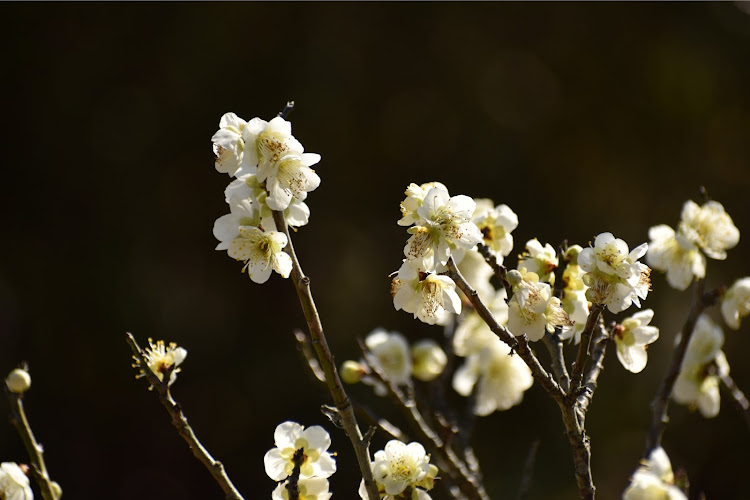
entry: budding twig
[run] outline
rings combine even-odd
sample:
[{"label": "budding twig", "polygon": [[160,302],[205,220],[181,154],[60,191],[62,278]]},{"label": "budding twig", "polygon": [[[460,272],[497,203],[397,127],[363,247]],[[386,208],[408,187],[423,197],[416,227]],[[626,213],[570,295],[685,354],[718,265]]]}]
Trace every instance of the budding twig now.
[{"label": "budding twig", "polygon": [[36,440],[24,410],[22,394],[13,392],[6,386],[5,391],[11,411],[10,416],[10,423],[14,426],[23,442],[28,454],[32,467],[34,477],[40,489],[43,500],[57,500],[61,497],[59,487],[50,478],[46,466],[43,454],[43,447]]},{"label": "budding twig", "polygon": [[160,380],[148,367],[147,361],[143,352],[132,334],[126,331],[126,341],[130,347],[135,358],[139,363],[147,380],[159,395],[159,400],[171,416],[171,422],[179,434],[187,443],[193,454],[206,468],[210,472],[225,494],[226,500],[244,500],[244,499],[229,478],[222,463],[214,459],[198,439],[185,416],[179,403],[175,401],[171,395],[168,383],[171,373],[164,374],[164,379]]},{"label": "budding twig", "polygon": [[376,500],[380,498],[372,473],[368,442],[364,439],[357,423],[352,404],[345,391],[334,362],[310,288],[310,280],[303,272],[293,246],[292,239],[283,212],[273,210],[273,217],[278,231],[282,232],[287,236],[288,242],[285,250],[291,258],[292,262],[291,278],[296,290],[308,327],[316,353],[345,431],[353,446],[369,499]]}]

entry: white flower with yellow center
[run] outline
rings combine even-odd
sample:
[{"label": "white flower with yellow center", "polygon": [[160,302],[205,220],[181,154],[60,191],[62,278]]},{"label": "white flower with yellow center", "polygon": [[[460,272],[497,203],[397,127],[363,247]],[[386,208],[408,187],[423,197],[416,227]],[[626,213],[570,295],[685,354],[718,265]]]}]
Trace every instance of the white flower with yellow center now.
[{"label": "white flower with yellow center", "polygon": [[283,423],[276,427],[274,434],[275,447],[266,453],[264,459],[265,471],[270,478],[276,481],[283,481],[293,473],[295,466],[295,457],[300,466],[300,478],[329,478],[336,470],[336,462],[328,451],[331,442],[329,434],[320,426],[313,426],[306,428],[297,423],[289,421]]},{"label": "white flower with yellow center", "polygon": [[[167,345],[162,339],[154,343],[152,338],[148,338],[149,346],[142,350],[145,358],[148,369],[163,382],[165,374],[171,371],[170,379],[168,385],[172,385],[181,369],[177,368],[185,359],[187,355],[187,350],[181,347],[178,347],[176,343],[172,342]],[[132,366],[141,368],[141,373],[136,377],[139,378],[145,376],[143,372],[144,367],[140,366],[140,360],[136,359],[136,364]]]},{"label": "white flower with yellow center", "polygon": [[258,170],[257,175],[259,183],[264,181],[269,194],[266,202],[272,210],[284,210],[289,206],[293,198],[304,200],[309,192],[314,190],[320,185],[320,178],[311,167],[320,161],[320,155],[313,153],[304,153],[300,154],[293,154],[284,156],[275,163],[263,164]]},{"label": "white flower with yellow center", "polygon": [[222,216],[215,221],[213,231],[214,237],[220,241],[215,250],[228,250],[231,244],[236,238],[240,237],[240,228],[244,226],[258,226],[260,223],[260,213],[255,204],[249,199],[245,199],[239,200],[233,199],[230,205],[230,213]]},{"label": "white flower with yellow center", "polygon": [[649,233],[650,242],[646,257],[647,264],[657,270],[666,272],[669,285],[679,290],[685,290],[692,282],[694,278],[703,278],[705,274],[705,258],[696,245],[680,233],[676,233],[669,225],[658,225],[650,228]]},{"label": "white flower with yellow center", "polygon": [[721,309],[724,320],[729,328],[737,331],[740,327],[741,319],[750,315],[750,277],[746,277],[736,281],[724,294],[722,298]]},{"label": "white flower with yellow center", "polygon": [[33,493],[30,484],[29,478],[17,464],[12,462],[4,462],[0,464],[0,499],[7,500],[33,500]]},{"label": "white flower with yellow center", "polygon": [[235,174],[240,167],[245,147],[244,141],[242,135],[247,122],[233,113],[225,113],[220,120],[220,129],[216,132],[212,138],[214,152],[217,158],[215,164],[216,170],[222,173],[226,173],[231,176]]},{"label": "white flower with yellow center", "polygon": [[420,269],[416,262],[407,260],[402,265],[392,283],[391,292],[396,310],[404,310],[427,324],[444,324],[450,313],[460,314],[461,310],[461,301],[455,290],[456,286],[451,278],[433,273],[428,273]]},{"label": "white flower with yellow center", "polygon": [[687,496],[678,488],[674,484],[674,476],[669,458],[663,448],[657,447],[651,453],[646,461],[635,471],[627,488],[623,493],[623,500],[687,500]]},{"label": "white flower with yellow center", "polygon": [[365,344],[372,357],[372,362],[380,373],[389,381],[395,385],[403,385],[408,383],[410,379],[412,370],[412,363],[408,344],[406,340],[400,333],[394,332],[388,332],[383,329],[376,329],[367,336],[365,340]]},{"label": "white flower with yellow center", "polygon": [[463,251],[472,248],[482,240],[478,227],[469,220],[475,207],[475,201],[467,196],[461,195],[450,197],[447,191],[438,187],[434,187],[426,194],[422,205],[416,210],[420,218],[408,231],[411,235],[404,249],[405,256],[411,260],[417,260],[422,269],[429,272],[443,270],[453,252],[457,252],[457,259]]},{"label": "white flower with yellow center", "polygon": [[553,247],[548,243],[543,247],[538,239],[534,238],[526,243],[526,251],[519,256],[518,267],[526,268],[530,272],[534,272],[539,276],[539,280],[554,285],[554,272],[557,268],[559,264],[559,260]]},{"label": "white flower with yellow center", "polygon": [[511,232],[518,227],[518,216],[506,205],[502,204],[493,208],[491,200],[479,200],[477,208],[472,217],[472,221],[476,224],[480,231],[482,236],[482,243],[491,249],[496,256],[499,263],[502,263],[503,258],[507,256],[511,253],[513,246],[513,239]]},{"label": "white flower with yellow center", "polygon": [[525,391],[531,387],[533,380],[530,369],[518,355],[512,355],[510,348],[496,336],[493,341],[484,348],[468,357],[465,363],[455,372],[452,385],[455,391],[464,396],[469,396],[472,392],[476,393],[475,406],[473,410],[476,415],[485,416],[497,410],[504,411],[521,402]]},{"label": "white flower with yellow center", "polygon": [[718,414],[720,407],[719,381],[721,376],[728,375],[729,367],[724,354],[721,350],[724,342],[724,336],[721,328],[704,314],[699,317],[689,342],[679,374],[674,386],[672,397],[675,402],[694,408],[698,408],[705,418],[712,418]]},{"label": "white flower with yellow center", "polygon": [[640,307],[640,299],[645,299],[650,288],[650,268],[637,260],[647,253],[648,246],[645,242],[631,251],[623,240],[617,239],[609,232],[599,234],[596,238],[594,246],[582,250],[578,257],[578,264],[586,273],[583,278],[584,282],[589,288],[586,293],[587,297],[592,303],[606,305],[612,313],[617,313],[625,310],[633,303]]},{"label": "white flower with yellow center", "polygon": [[[299,494],[299,500],[329,500],[332,495],[329,491],[329,484],[327,479],[316,477],[298,480],[297,486]],[[287,486],[288,480],[278,484],[272,493],[272,500],[289,500],[290,498]]]},{"label": "white flower with yellow center", "polygon": [[441,347],[433,339],[425,339],[416,343],[411,347],[412,365],[412,374],[418,379],[426,382],[434,380],[441,375],[447,364],[447,356]]},{"label": "white flower with yellow center", "polygon": [[285,234],[274,231],[265,232],[256,227],[242,226],[239,229],[239,236],[231,241],[228,250],[230,256],[245,263],[242,271],[246,271],[251,280],[257,283],[265,283],[270,276],[273,269],[284,278],[288,277],[292,268],[292,262],[290,256],[283,251],[288,241]]},{"label": "white flower with yellow center", "polygon": [[[231,206],[239,204],[249,203],[257,213],[254,213],[256,223],[240,224],[241,225],[259,225],[265,230],[277,231],[277,228],[273,219],[272,209],[267,204],[268,193],[258,180],[255,174],[247,174],[239,177],[227,186],[225,190],[225,200]],[[289,205],[283,210],[284,218],[290,227],[300,227],[309,223],[310,209],[305,203],[293,197]]]},{"label": "white flower with yellow center", "polygon": [[530,341],[540,340],[544,335],[545,331],[553,332],[557,326],[567,328],[572,327],[573,323],[563,309],[560,300],[552,295],[550,286],[546,283],[539,282],[539,276],[522,268],[508,273],[508,280],[514,288],[514,294],[509,303],[508,320],[507,328],[515,336],[527,335]]},{"label": "white flower with yellow center", "polygon": [[[414,442],[408,444],[395,440],[390,440],[383,449],[375,453],[372,468],[374,478],[383,499],[394,500],[408,488],[412,488],[411,500],[429,500],[430,496],[424,491],[431,489],[438,472],[437,468],[429,463],[430,458],[426,453],[424,448],[420,443]],[[360,497],[366,500],[368,497],[362,480],[359,491]]]},{"label": "white flower with yellow center", "polygon": [[679,232],[685,235],[688,240],[698,245],[711,258],[721,260],[726,258],[726,250],[735,247],[739,240],[739,231],[721,204],[715,201],[710,201],[701,206],[692,201],[687,201],[683,207],[679,228]]},{"label": "white flower with yellow center", "polygon": [[654,315],[653,310],[649,309],[639,312],[626,319],[614,329],[614,339],[617,351],[617,356],[622,365],[629,371],[633,373],[639,373],[644,369],[647,363],[647,346],[657,340],[659,336],[659,329],[653,326],[648,326]]},{"label": "white flower with yellow center", "polygon": [[240,170],[237,173],[237,177],[250,173],[254,174],[261,169],[268,169],[286,155],[301,155],[304,151],[303,146],[292,135],[290,122],[280,117],[275,117],[270,122],[257,118],[252,119],[244,128],[242,137],[245,143],[245,148]]},{"label": "white flower with yellow center", "polygon": [[400,206],[402,217],[397,223],[402,226],[410,226],[419,220],[420,216],[417,211],[422,205],[425,197],[431,188],[438,188],[448,192],[447,188],[441,182],[430,182],[420,185],[412,183],[407,187],[405,192],[406,198],[401,202]]}]

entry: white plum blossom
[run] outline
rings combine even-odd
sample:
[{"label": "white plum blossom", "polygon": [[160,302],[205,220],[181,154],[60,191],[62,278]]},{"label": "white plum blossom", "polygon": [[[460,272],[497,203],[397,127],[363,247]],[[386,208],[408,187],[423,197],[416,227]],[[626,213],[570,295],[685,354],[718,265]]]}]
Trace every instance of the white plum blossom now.
[{"label": "white plum blossom", "polygon": [[[453,387],[460,395],[469,396],[472,392],[476,393],[475,405],[473,410],[475,414],[482,416],[488,415],[497,410],[502,411],[508,409],[522,401],[524,392],[532,386],[533,380],[530,370],[524,361],[518,355],[512,354],[510,347],[496,337],[493,341],[479,351],[470,355],[462,366],[456,370],[453,380]],[[478,387],[474,387],[478,382]]]},{"label": "white plum blossom", "polygon": [[303,455],[299,458],[300,466],[300,478],[329,478],[336,470],[336,462],[328,451],[331,442],[329,434],[320,426],[312,426],[307,428],[295,422],[287,421],[277,426],[274,433],[274,439],[275,447],[268,451],[264,457],[265,471],[270,478],[276,481],[283,481],[293,473],[295,465],[295,455]]},{"label": "white plum blossom", "polygon": [[448,191],[444,184],[437,182],[430,182],[420,185],[412,183],[407,187],[405,192],[406,198],[402,201],[400,206],[402,217],[397,223],[402,226],[410,226],[419,220],[421,216],[417,212],[422,205],[426,194],[433,188],[438,188],[443,190],[447,193]]},{"label": "white plum blossom", "polygon": [[10,462],[4,462],[0,464],[0,499],[7,500],[33,500],[33,494],[28,476],[23,471],[16,463]]},{"label": "white plum blossom", "polygon": [[450,277],[426,272],[418,268],[415,261],[405,260],[392,282],[391,292],[396,310],[403,310],[408,313],[412,313],[415,317],[428,324],[444,324],[448,317],[449,312],[459,314],[461,310],[461,301],[455,289],[456,285]]},{"label": "white plum blossom", "polygon": [[555,327],[572,327],[573,323],[561,305],[560,299],[552,295],[549,284],[541,282],[536,274],[521,268],[521,270],[508,272],[508,280],[513,286],[514,294],[509,302],[508,321],[507,328],[515,336],[527,335],[530,341],[540,340],[546,332],[554,332]]},{"label": "white plum blossom", "polygon": [[650,309],[646,309],[637,313],[626,319],[614,329],[614,339],[617,351],[617,356],[622,365],[629,371],[633,373],[639,373],[644,369],[647,363],[647,345],[652,343],[657,340],[659,336],[659,332],[658,328],[648,325],[654,316],[654,311]]},{"label": "white plum blossom", "polygon": [[226,173],[231,176],[235,174],[240,167],[243,156],[245,145],[242,135],[247,122],[233,113],[225,113],[220,120],[220,129],[216,132],[212,138],[214,152],[217,158],[215,164],[216,170],[222,173]]},{"label": "white plum blossom", "polygon": [[659,225],[649,228],[649,234],[650,242],[645,261],[653,268],[667,273],[667,280],[670,286],[679,290],[685,290],[695,278],[701,278],[705,276],[706,265],[705,258],[696,245],[682,234],[676,233],[669,225]]},{"label": "white plum blossom", "polygon": [[[404,498],[400,495],[408,488],[412,488],[412,493],[409,500],[430,500],[430,496],[425,491],[432,489],[439,469],[430,463],[430,458],[421,444],[416,442],[406,444],[397,440],[390,440],[383,449],[375,453],[372,468],[374,478],[382,499],[387,500],[394,500]],[[360,485],[359,494],[362,499],[367,500],[368,498],[363,480]]]},{"label": "white plum blossom", "polygon": [[289,206],[293,198],[304,200],[308,192],[315,190],[320,185],[320,178],[310,167],[320,161],[320,155],[312,153],[304,153],[284,156],[276,162],[262,166],[258,169],[257,176],[259,182],[264,182],[269,194],[266,202],[272,210],[284,210]]},{"label": "white plum blossom", "polygon": [[746,277],[736,281],[723,295],[721,305],[721,311],[725,322],[730,329],[737,330],[740,328],[741,319],[750,314],[750,277]]},{"label": "white plum blossom", "polygon": [[721,260],[726,259],[726,250],[735,247],[739,240],[739,231],[721,204],[715,201],[709,201],[701,206],[689,200],[683,206],[679,228],[679,232],[685,236],[688,240],[698,245],[706,255],[714,259]]},{"label": "white plum blossom", "polygon": [[[272,209],[267,205],[268,192],[258,181],[257,176],[253,174],[247,174],[239,177],[229,184],[225,191],[225,198],[230,207],[240,203],[246,203],[253,207],[255,223],[242,225],[254,225],[266,230],[277,231],[273,216]],[[300,227],[305,225],[309,222],[310,210],[305,203],[296,198],[292,198],[290,205],[283,210],[284,218],[290,227]]]},{"label": "white plum blossom", "polygon": [[[455,331],[453,341],[454,352],[459,356],[465,357],[477,353],[485,347],[493,343],[497,339],[497,335],[491,330],[487,324],[473,308],[460,322]],[[505,289],[500,289],[493,295],[491,300],[485,303],[495,319],[502,326],[506,326],[508,321],[508,305],[505,300],[507,296]]]},{"label": "white plum blossom", "polygon": [[473,248],[477,243],[481,242],[482,237],[476,225],[469,220],[475,207],[474,199],[464,195],[450,197],[447,191],[439,187],[434,187],[426,194],[422,205],[416,210],[420,218],[408,231],[411,235],[404,249],[404,254],[408,259],[417,261],[422,269],[426,271],[442,271],[454,251],[460,253],[465,250]]},{"label": "white plum blossom", "polygon": [[[181,369],[177,367],[184,361],[187,355],[187,350],[181,347],[178,347],[176,343],[172,342],[167,345],[162,339],[154,343],[150,337],[148,338],[149,346],[143,349],[143,354],[147,364],[147,368],[163,382],[165,374],[171,370],[170,379],[168,385],[172,385],[175,381]],[[146,376],[143,372],[144,367],[141,367],[141,372],[137,377]],[[140,362],[136,357],[136,366],[140,366]]]},{"label": "white plum blossom", "polygon": [[589,302],[586,296],[587,287],[584,283],[582,278],[585,273],[578,264],[577,257],[583,249],[578,245],[573,245],[566,250],[565,257],[568,262],[562,274],[563,286],[563,292],[561,302],[562,307],[569,316],[570,320],[574,322],[573,327],[563,330],[559,336],[564,340],[574,338],[574,343],[578,344],[586,323],[590,310]]},{"label": "white plum blossom", "polygon": [[518,268],[525,268],[530,272],[534,272],[539,276],[539,280],[547,283],[554,284],[554,272],[559,264],[559,260],[553,247],[548,243],[544,246],[535,238],[526,242],[526,251],[519,256]]},{"label": "white plum blossom", "polygon": [[304,151],[303,145],[292,136],[290,122],[280,117],[275,117],[269,122],[256,117],[244,126],[242,137],[245,143],[245,148],[240,170],[236,173],[237,177],[250,173],[255,174],[260,169],[269,169],[283,157],[289,155],[301,155]]},{"label": "white plum blossom", "polygon": [[230,242],[228,250],[229,256],[246,263],[243,269],[253,282],[261,284],[267,282],[273,269],[284,278],[288,277],[292,269],[292,262],[290,256],[282,250],[287,244],[288,240],[285,234],[274,231],[265,232],[256,227],[246,226],[239,226],[239,236]]},{"label": "white plum blossom", "polygon": [[592,303],[606,305],[612,313],[617,313],[625,310],[633,303],[640,307],[640,299],[645,299],[650,288],[650,268],[637,260],[647,253],[648,246],[645,242],[631,251],[623,240],[617,239],[609,232],[598,234],[595,240],[594,246],[582,250],[578,257],[578,264],[586,273],[583,278],[584,282],[589,288],[586,293],[587,297]]},{"label": "white plum blossom", "polygon": [[[329,484],[326,478],[315,477],[311,478],[299,478],[297,485],[299,493],[299,500],[329,500],[332,495],[329,491]],[[272,493],[272,500],[289,500],[289,493],[287,489],[288,480],[278,484]]]},{"label": "white plum blossom", "polygon": [[652,451],[647,460],[643,462],[633,475],[630,483],[623,493],[623,500],[687,500],[687,496],[678,488],[674,484],[674,476],[669,458],[663,448],[657,447]]},{"label": "white plum blossom", "polygon": [[220,217],[214,222],[213,234],[220,242],[215,249],[218,250],[228,250],[231,244],[236,238],[240,237],[240,228],[245,227],[258,226],[260,223],[260,215],[255,204],[254,205],[250,199],[238,200],[233,199],[233,203],[230,203],[230,213]]},{"label": "white plum blossom", "polygon": [[[369,334],[365,340],[365,345],[372,356],[371,363],[386,379],[395,385],[403,385],[409,383],[412,371],[412,362],[408,342],[399,332],[391,332],[378,328]],[[385,389],[376,384],[375,389],[379,395],[385,395]],[[366,384],[369,379],[365,379]]]},{"label": "white plum blossom", "polygon": [[447,364],[447,356],[437,342],[431,339],[424,339],[414,344],[411,348],[412,366],[412,373],[417,379],[427,382],[433,380],[441,375]]},{"label": "white plum blossom", "polygon": [[687,347],[684,359],[677,379],[675,383],[672,396],[675,402],[688,406],[692,409],[697,407],[705,418],[712,418],[718,414],[720,407],[719,381],[721,376],[729,375],[729,367],[724,354],[721,350],[724,342],[724,336],[721,328],[712,321],[707,315],[703,314],[698,319]]},{"label": "white plum blossom", "polygon": [[472,220],[478,227],[482,235],[482,243],[488,247],[495,255],[499,263],[502,263],[504,257],[508,256],[511,252],[513,247],[513,239],[511,232],[518,227],[518,217],[505,203],[492,208],[492,200],[481,200],[481,209],[478,206],[473,215]]}]

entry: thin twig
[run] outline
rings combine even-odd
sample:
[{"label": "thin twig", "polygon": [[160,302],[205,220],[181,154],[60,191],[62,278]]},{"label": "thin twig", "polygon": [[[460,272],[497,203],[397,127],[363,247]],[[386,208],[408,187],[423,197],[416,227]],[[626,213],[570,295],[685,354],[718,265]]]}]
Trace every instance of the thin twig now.
[{"label": "thin twig", "polygon": [[495,255],[489,247],[483,244],[479,244],[477,248],[480,253],[485,259],[485,260],[492,268],[496,276],[501,282],[506,292],[506,301],[509,301],[512,297],[513,293],[512,288],[507,279],[507,270],[504,265],[498,263]]},{"label": "thin twig", "polygon": [[516,337],[505,328],[499,324],[486,306],[481,300],[477,293],[468,283],[459,271],[451,257],[448,262],[448,269],[447,273],[471,302],[474,308],[490,329],[495,334],[521,357],[530,369],[534,378],[553,399],[560,400],[565,396],[560,387],[550,374],[546,372],[530,348],[526,336]]},{"label": "thin twig", "polygon": [[244,500],[229,478],[222,463],[214,459],[198,439],[183,412],[180,404],[175,401],[171,395],[168,383],[171,373],[166,373],[162,382],[149,368],[144,354],[133,335],[128,332],[126,336],[126,340],[132,351],[134,357],[143,369],[143,373],[148,381],[158,394],[160,401],[170,415],[172,424],[180,435],[187,443],[194,456],[207,468],[224,493],[227,500]]},{"label": "thin twig", "polygon": [[563,343],[558,333],[556,332],[551,334],[546,332],[542,340],[550,354],[552,370],[561,389],[566,393],[569,391],[570,385],[570,379],[567,371],[563,348]]},{"label": "thin twig", "polygon": [[674,351],[670,366],[651,404],[652,410],[652,419],[643,456],[646,459],[656,447],[660,446],[664,431],[668,422],[667,412],[670,398],[687,350],[688,345],[698,318],[706,308],[715,303],[718,297],[718,292],[711,292],[704,295],[704,279],[699,279],[693,285],[693,294],[691,308],[687,319],[682,329],[680,342]]},{"label": "thin twig", "polygon": [[533,472],[536,457],[540,443],[540,439],[535,439],[531,444],[524,466],[519,490],[518,499],[521,500],[525,500],[529,498],[529,492],[532,484]]},{"label": "thin twig", "polygon": [[489,497],[485,491],[479,479],[454,451],[438,434],[429,424],[418,408],[414,400],[409,398],[397,387],[391,383],[378,367],[373,357],[364,344],[360,340],[360,347],[371,372],[379,382],[385,386],[392,400],[414,427],[430,450],[438,458],[441,468],[458,482],[458,486],[463,494],[462,498],[489,500]]},{"label": "thin twig", "polygon": [[749,429],[750,429],[750,402],[745,395],[739,388],[731,377],[727,373],[727,375],[720,376],[722,382],[732,397],[735,406],[742,416]]},{"label": "thin twig", "polygon": [[582,387],[583,390],[578,397],[578,403],[584,411],[587,411],[593,397],[595,391],[598,385],[598,378],[602,371],[604,359],[607,347],[611,339],[609,332],[605,330],[600,320],[598,327],[599,334],[593,340],[594,348],[593,346],[591,357],[592,366],[585,375]]},{"label": "thin twig", "polygon": [[590,311],[584,330],[581,336],[581,340],[577,357],[574,363],[571,378],[571,388],[570,393],[574,395],[581,387],[584,369],[586,362],[590,354],[590,346],[592,333],[599,321],[599,317],[605,306],[602,304],[593,304]]},{"label": "thin twig", "polygon": [[302,354],[313,377],[319,381],[319,382],[326,383],[325,373],[320,366],[319,362],[315,356],[314,351],[308,336],[300,330],[295,330],[294,335],[301,353]]},{"label": "thin twig", "polygon": [[344,389],[325,335],[320,318],[313,299],[310,286],[310,280],[303,272],[295,252],[289,230],[283,213],[279,211],[273,211],[273,217],[278,231],[282,232],[287,236],[288,242],[284,250],[290,255],[292,262],[291,278],[296,290],[308,327],[314,348],[324,373],[326,381],[340,417],[342,425],[352,444],[361,473],[363,477],[369,500],[379,500],[380,497],[373,477],[368,444],[364,439],[357,422],[352,405]]},{"label": "thin twig", "polygon": [[36,440],[26,415],[23,404],[23,395],[9,390],[6,385],[5,391],[10,407],[10,422],[16,429],[26,449],[33,468],[33,473],[41,492],[43,500],[57,500],[60,498],[59,491],[59,486],[55,487],[56,486],[50,478],[46,466],[43,454],[43,447]]}]

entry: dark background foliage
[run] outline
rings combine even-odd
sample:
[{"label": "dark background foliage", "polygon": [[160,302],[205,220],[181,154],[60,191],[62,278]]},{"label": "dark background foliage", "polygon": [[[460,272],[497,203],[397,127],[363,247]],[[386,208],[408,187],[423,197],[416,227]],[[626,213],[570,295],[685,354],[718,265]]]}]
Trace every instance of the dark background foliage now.
[{"label": "dark background foliage", "polygon": [[[338,361],[357,356],[356,340],[378,326],[401,331],[412,341],[441,333],[392,308],[387,275],[399,267],[406,232],[395,224],[405,185],[440,179],[454,193],[491,198],[517,211],[516,252],[533,236],[556,245],[565,238],[584,245],[600,232],[611,231],[634,246],[646,240],[649,225],[677,223],[683,201],[697,198],[700,184],[725,206],[742,232],[749,232],[750,17],[734,3],[656,4],[187,4],[4,4],[0,9],[5,170],[0,201],[4,235],[0,256],[0,370],[7,374],[21,359],[29,362],[34,383],[26,398],[31,420],[46,449],[49,468],[69,499],[220,499],[222,494],[170,426],[167,416],[143,381],[135,381],[123,332],[176,341],[190,351],[174,391],[206,445],[222,460],[247,498],[269,498],[274,483],[263,474],[262,459],[277,424],[290,418],[307,425],[326,423],[317,406],[330,400],[326,392],[311,383],[296,353],[291,331],[304,323],[290,282],[275,277],[260,287],[239,272],[242,265],[213,250],[212,224],[226,209],[222,192],[229,178],[214,171],[210,140],[224,111],[269,119],[294,98],[293,130],[308,150],[322,154],[320,188],[310,195],[311,222],[294,236]],[[593,445],[593,474],[602,498],[617,498],[637,464],[649,418],[649,402],[666,368],[670,346],[687,313],[689,294],[671,290],[657,274],[646,306],[656,309],[661,336],[642,375],[629,374],[610,355],[587,421]],[[575,498],[571,458],[556,406],[535,386],[520,407],[479,420],[477,449],[492,498],[514,497],[529,444],[541,438],[531,498]],[[749,498],[750,434],[724,397],[721,414],[712,421],[674,405],[664,444],[676,467],[686,468],[696,498]],[[359,479],[345,434],[330,427],[341,471],[330,479],[336,498],[354,498]],[[748,327],[727,334],[725,349],[736,380],[750,390]],[[726,262],[708,262],[710,287],[749,274],[747,243],[742,240]],[[25,461],[25,454],[12,428],[0,426],[0,460]],[[359,400],[369,397],[364,387],[353,387]]]}]

